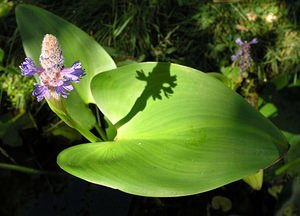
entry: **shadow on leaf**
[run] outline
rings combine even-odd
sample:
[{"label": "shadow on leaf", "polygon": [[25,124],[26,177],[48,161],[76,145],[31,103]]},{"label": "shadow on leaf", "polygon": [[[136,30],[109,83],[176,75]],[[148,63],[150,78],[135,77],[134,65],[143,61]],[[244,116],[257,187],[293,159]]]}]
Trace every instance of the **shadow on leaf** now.
[{"label": "shadow on leaf", "polygon": [[145,109],[147,101],[151,96],[153,100],[157,99],[162,100],[163,98],[162,93],[167,99],[174,93],[173,88],[177,87],[176,80],[177,82],[176,76],[171,76],[170,71],[170,63],[157,63],[153,70],[147,74],[142,70],[136,72],[136,79],[146,82],[146,86],[140,96],[138,97],[133,106],[127,115],[117,122],[115,126],[118,128],[130,121],[137,114]]}]

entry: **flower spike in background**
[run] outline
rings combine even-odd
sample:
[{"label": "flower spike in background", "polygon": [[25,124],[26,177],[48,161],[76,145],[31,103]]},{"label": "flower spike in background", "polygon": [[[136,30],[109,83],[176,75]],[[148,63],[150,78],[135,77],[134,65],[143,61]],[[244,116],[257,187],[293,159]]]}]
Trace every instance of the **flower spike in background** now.
[{"label": "flower spike in background", "polygon": [[74,82],[76,83],[80,81],[81,77],[85,75],[80,62],[76,62],[69,68],[64,68],[64,58],[60,46],[56,37],[50,34],[45,34],[42,44],[41,54],[39,59],[41,67],[36,66],[31,58],[27,57],[20,67],[23,76],[31,76],[35,74],[39,75],[40,83],[35,83],[35,89],[32,93],[32,95],[37,97],[37,101],[41,102],[45,96],[48,100],[52,97],[58,100],[60,95],[65,98],[68,96],[68,92],[72,91],[74,89],[70,82]]},{"label": "flower spike in background", "polygon": [[250,41],[251,42],[243,41],[239,38],[237,38],[235,43],[242,47],[237,51],[236,55],[232,55],[231,58],[232,61],[237,62],[242,74],[243,73],[247,71],[247,69],[249,69],[250,68],[253,61],[250,54],[250,45],[258,43],[258,40],[255,38]]}]

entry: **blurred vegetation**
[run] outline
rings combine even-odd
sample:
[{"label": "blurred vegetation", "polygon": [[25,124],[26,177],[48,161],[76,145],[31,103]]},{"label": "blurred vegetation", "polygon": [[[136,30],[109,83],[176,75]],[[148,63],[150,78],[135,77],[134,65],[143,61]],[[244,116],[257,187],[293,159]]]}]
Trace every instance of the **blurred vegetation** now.
[{"label": "blurred vegetation", "polygon": [[[132,0],[128,1],[122,0],[79,0],[75,1],[63,0],[27,0],[17,1],[0,0],[0,74],[1,88],[0,125],[1,133],[0,156],[1,161],[17,164],[18,160],[11,156],[12,150],[7,150],[6,146],[17,148],[30,140],[29,151],[24,153],[27,158],[25,165],[39,164],[39,168],[44,166],[34,150],[38,144],[31,138],[25,137],[29,132],[35,135],[38,131],[37,139],[51,141],[62,138],[69,144],[82,138],[74,131],[62,124],[60,120],[43,104],[37,103],[31,95],[33,80],[25,79],[21,76],[18,67],[25,57],[15,20],[14,7],[21,3],[30,3],[48,10],[58,15],[80,27],[103,46],[120,66],[135,61],[165,61],[177,63],[196,68],[202,71],[219,73],[224,75],[228,81],[228,85],[242,95],[253,105],[285,132],[291,143],[291,150],[285,161],[285,165],[271,169],[265,178],[268,183],[268,193],[278,200],[277,207],[278,215],[294,215],[299,212],[299,204],[294,204],[299,200],[300,150],[300,141],[299,113],[300,103],[299,92],[300,32],[299,28],[300,20],[300,1],[281,1],[277,0],[261,1],[174,0],[148,0],[144,1]],[[230,58],[238,48],[235,41],[238,37],[245,41],[249,41],[253,38],[258,38],[258,44],[251,46],[251,53],[254,63],[244,79],[239,81],[238,70],[233,63]],[[222,201],[215,199],[213,203],[213,209],[217,202],[227,202],[226,197]],[[55,164],[55,151],[50,156]]]}]

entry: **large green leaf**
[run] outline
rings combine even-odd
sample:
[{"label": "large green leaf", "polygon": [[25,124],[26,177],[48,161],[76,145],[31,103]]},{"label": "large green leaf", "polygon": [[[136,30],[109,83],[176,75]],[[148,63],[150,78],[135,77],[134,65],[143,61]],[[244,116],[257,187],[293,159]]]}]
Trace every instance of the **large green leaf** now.
[{"label": "large green leaf", "polygon": [[58,156],[58,164],[66,171],[76,176],[92,182],[121,190],[129,193],[147,196],[156,196],[160,197],[188,195],[206,191],[250,175],[273,164],[287,149],[287,141],[276,127],[248,104],[245,100],[214,78],[194,69],[169,63],[143,63],[129,65],[97,75],[92,81],[91,86],[96,103],[102,111],[119,130],[114,141],[109,142],[78,145],[65,150]]},{"label": "large green leaf", "polygon": [[79,60],[86,72],[86,76],[78,83],[73,85],[77,91],[73,91],[67,99],[63,99],[63,105],[65,110],[58,110],[62,107],[55,104],[49,104],[52,109],[71,126],[76,127],[84,127],[91,129],[95,123],[95,119],[92,113],[88,108],[87,104],[95,102],[90,90],[90,84],[92,77],[103,71],[115,68],[115,64],[111,58],[103,48],[87,34],[74,25],[51,13],[38,7],[20,4],[16,9],[16,14],[18,26],[20,31],[26,56],[33,58],[37,65],[39,62],[39,57],[41,50],[41,43],[45,34],[49,33],[54,35],[57,37],[62,48],[66,67],[70,67],[75,61]]}]

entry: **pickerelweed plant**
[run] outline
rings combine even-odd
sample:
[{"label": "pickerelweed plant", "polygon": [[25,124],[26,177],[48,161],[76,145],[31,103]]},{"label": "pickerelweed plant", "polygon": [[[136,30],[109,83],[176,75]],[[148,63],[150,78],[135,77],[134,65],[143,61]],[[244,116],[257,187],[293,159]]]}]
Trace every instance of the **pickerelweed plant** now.
[{"label": "pickerelweed plant", "polygon": [[36,96],[39,103],[45,97],[49,100],[51,97],[55,100],[60,100],[60,96],[67,98],[67,91],[73,91],[73,86],[69,83],[72,82],[76,83],[79,82],[81,77],[84,76],[84,71],[81,66],[81,62],[75,62],[71,68],[64,68],[64,58],[62,54],[62,51],[56,37],[50,34],[45,34],[42,44],[42,48],[40,58],[40,64],[42,67],[40,68],[36,66],[31,58],[27,57],[20,67],[23,76],[31,76],[37,73],[40,83],[35,83],[35,89],[31,95]]},{"label": "pickerelweed plant", "polygon": [[[288,143],[279,130],[241,97],[218,80],[198,70],[177,64],[157,62],[136,63],[116,68],[115,63],[105,50],[88,35],[75,26],[45,10],[30,5],[20,5],[16,8],[17,20],[27,58],[20,68],[24,75],[36,75],[39,81],[33,93],[40,101],[45,98],[51,109],[70,126],[77,130],[91,142],[64,149],[58,156],[57,162],[62,169],[82,179],[133,194],[160,197],[180,196],[203,192],[243,178],[268,167],[281,158],[288,148]],[[52,39],[56,52],[55,57],[50,54],[40,56],[40,44],[44,37]],[[57,41],[52,35],[56,35],[64,54],[65,65],[72,65],[69,69],[65,68]],[[90,106],[96,106],[98,111],[94,114],[91,110]],[[33,65],[40,58],[41,68]],[[48,59],[53,59],[48,64],[41,63]],[[79,60],[80,63],[72,64],[74,60]]]},{"label": "pickerelweed plant", "polygon": [[251,45],[259,43],[258,42],[257,38],[254,38],[248,42],[247,40],[243,40],[239,37],[234,41],[238,47],[234,55],[231,55],[232,64],[225,67],[221,67],[220,72],[222,73],[208,73],[221,81],[230,88],[235,91],[236,91],[246,99],[254,108],[258,108],[258,103],[259,97],[257,93],[256,84],[258,82],[257,72],[256,74],[257,67],[256,62],[254,62],[251,56]]},{"label": "pickerelweed plant", "polygon": [[243,41],[239,38],[236,39],[236,44],[238,44],[241,48],[237,50],[237,52],[236,54],[231,56],[231,58],[233,62],[237,62],[238,66],[240,69],[240,75],[245,76],[247,76],[246,71],[251,67],[253,60],[251,57],[250,49],[250,45],[252,44],[256,44],[258,42],[256,38],[252,39],[250,42],[244,41]]}]

